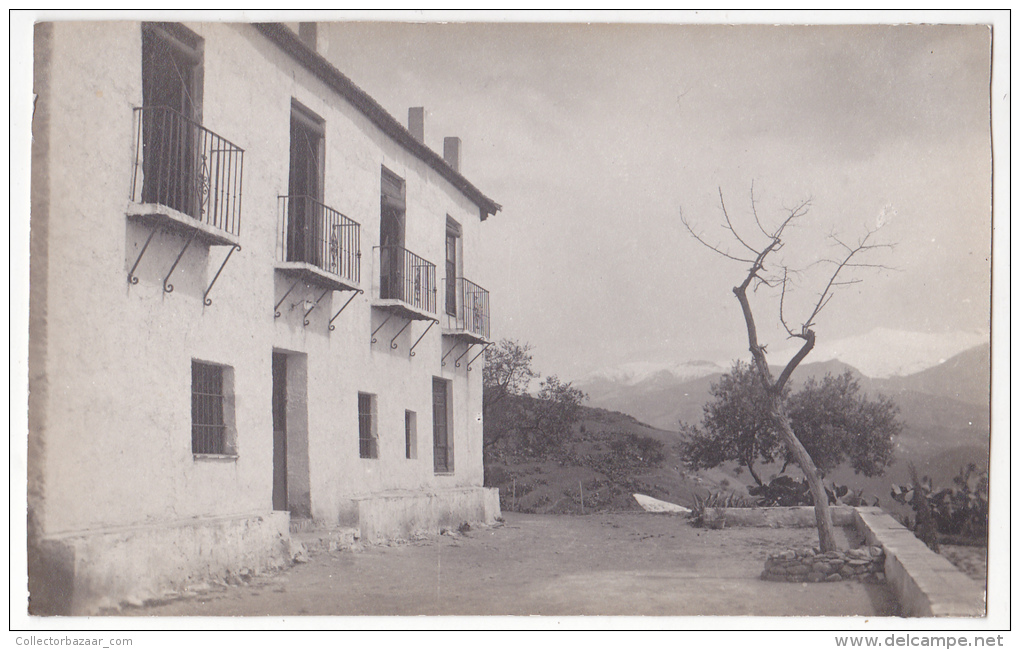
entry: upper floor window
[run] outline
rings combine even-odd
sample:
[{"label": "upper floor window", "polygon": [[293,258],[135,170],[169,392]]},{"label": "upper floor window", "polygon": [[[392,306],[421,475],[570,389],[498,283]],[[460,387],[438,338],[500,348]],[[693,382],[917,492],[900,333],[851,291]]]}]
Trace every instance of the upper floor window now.
[{"label": "upper floor window", "polygon": [[448,217],[446,227],[445,263],[446,283],[446,313],[453,316],[457,316],[457,287],[458,267],[458,251],[461,235],[461,226],[455,221]]},{"label": "upper floor window", "polygon": [[144,23],[142,34],[142,73],[143,107],[147,114],[142,128],[143,172],[142,202],[164,205],[196,218],[201,216],[203,187],[196,181],[200,176],[200,144],[196,129],[201,123],[203,75],[203,42],[197,35],[180,25],[169,23]]},{"label": "upper floor window", "polygon": [[320,267],[324,266],[326,232],[323,227],[322,208],[324,169],[324,120],[294,101],[292,105],[290,128],[290,167],[288,192],[290,199],[288,206],[286,243],[287,261],[305,262]]}]

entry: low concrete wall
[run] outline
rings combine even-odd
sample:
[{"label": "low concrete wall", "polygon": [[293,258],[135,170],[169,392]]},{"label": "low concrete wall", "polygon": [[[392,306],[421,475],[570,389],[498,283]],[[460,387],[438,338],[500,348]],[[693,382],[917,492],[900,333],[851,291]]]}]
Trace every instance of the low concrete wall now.
[{"label": "low concrete wall", "polygon": [[30,569],[32,590],[29,612],[38,615],[90,615],[125,604],[137,604],[201,582],[220,581],[245,569],[257,571],[282,566],[290,560],[289,514],[285,512],[266,512],[257,514],[195,519],[167,525],[127,527],[47,537],[34,544],[35,561]]},{"label": "low concrete wall", "polygon": [[897,595],[904,615],[910,617],[980,617],[986,614],[985,592],[982,586],[960,571],[945,558],[933,552],[920,540],[891,516],[876,508],[858,508],[855,514],[855,525],[869,545],[879,545],[885,549],[885,574],[887,582]]},{"label": "low concrete wall", "polygon": [[[812,527],[816,525],[814,509],[811,505],[792,507],[730,508],[706,508],[704,518],[706,525],[713,527],[721,525],[728,526],[767,527]],[[834,526],[854,526],[854,508],[849,506],[831,506],[830,510]]]},{"label": "low concrete wall", "polygon": [[500,515],[499,497],[497,488],[458,488],[428,492],[393,492],[373,495],[358,499],[360,532],[363,540],[371,543],[388,539],[408,538],[418,534],[436,534],[443,528],[456,527],[464,523],[481,524],[493,524]]}]

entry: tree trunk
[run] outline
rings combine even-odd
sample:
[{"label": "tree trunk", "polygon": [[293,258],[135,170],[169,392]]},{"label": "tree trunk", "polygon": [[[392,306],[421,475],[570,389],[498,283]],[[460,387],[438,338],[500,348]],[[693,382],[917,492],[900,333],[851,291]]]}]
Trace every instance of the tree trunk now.
[{"label": "tree trunk", "polygon": [[745,459],[745,465],[754,481],[756,482],[759,487],[763,487],[763,483],[753,466],[753,462]]},{"label": "tree trunk", "polygon": [[[742,284],[732,289],[741,305],[748,336],[749,348],[760,378],[769,396],[769,409],[775,424],[785,445],[804,474],[814,501],[814,506],[819,537],[819,550],[825,552],[837,550],[827,495],[814,462],[794,432],[782,402],[783,389],[798,365],[813,349],[815,341],[815,333],[806,327],[799,337],[804,339],[804,344],[785,367],[778,380],[773,379],[766,357],[765,348],[758,343],[756,326],[746,292],[760,266],[757,262]],[[760,261],[770,249],[758,257]]]},{"label": "tree trunk", "polygon": [[807,480],[814,502],[815,517],[819,536],[819,548],[821,552],[835,551],[839,548],[836,543],[830,509],[828,503],[828,497],[821,479],[814,463],[807,451],[796,436],[790,424],[789,419],[778,397],[773,394],[770,410],[784,443],[794,456],[795,461],[803,472]]}]

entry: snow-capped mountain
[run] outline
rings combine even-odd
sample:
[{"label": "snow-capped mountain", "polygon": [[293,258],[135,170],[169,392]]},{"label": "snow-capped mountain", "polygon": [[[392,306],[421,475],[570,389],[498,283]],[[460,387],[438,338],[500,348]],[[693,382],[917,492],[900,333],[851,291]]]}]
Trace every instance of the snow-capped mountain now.
[{"label": "snow-capped mountain", "polygon": [[945,333],[923,333],[883,328],[877,328],[867,333],[829,342],[821,339],[809,357],[809,361],[816,362],[837,359],[856,368],[864,375],[871,378],[885,378],[910,375],[939,365],[955,355],[980,345],[987,345],[989,341],[988,333],[980,331],[961,331]]},{"label": "snow-capped mountain", "polygon": [[[835,342],[810,355],[792,377],[794,388],[809,377],[840,373],[849,370],[857,376],[865,393],[885,393],[906,404],[915,398],[911,395],[928,395],[935,399],[981,405],[987,410],[989,354],[987,337],[965,332],[942,336],[877,329],[870,339],[859,337]],[[711,384],[730,369],[730,365],[706,361],[664,363],[631,363],[590,373],[574,383],[589,395],[589,405],[630,414],[643,422],[665,429],[674,429],[679,421],[692,423],[700,420],[702,407],[708,400]],[[777,374],[788,356],[781,351],[769,355]],[[977,343],[949,356],[950,351],[975,339]],[[836,350],[851,358],[837,357]]]},{"label": "snow-capped mountain", "polygon": [[605,382],[626,386],[634,386],[664,373],[673,379],[679,381],[685,381],[727,371],[724,367],[710,361],[687,361],[674,363],[652,362],[638,362],[626,363],[618,366],[605,368],[590,373],[579,380],[578,384],[589,385]]}]

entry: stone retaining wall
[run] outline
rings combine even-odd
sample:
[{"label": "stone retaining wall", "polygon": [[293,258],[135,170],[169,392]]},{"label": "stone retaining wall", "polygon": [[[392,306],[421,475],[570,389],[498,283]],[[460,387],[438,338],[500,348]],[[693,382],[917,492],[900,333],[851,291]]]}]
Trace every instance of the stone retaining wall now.
[{"label": "stone retaining wall", "polygon": [[933,552],[910,531],[905,528],[891,516],[876,508],[858,508],[855,517],[855,524],[868,543],[881,546],[886,550],[885,571],[887,581],[897,596],[905,616],[916,617],[934,616],[945,617],[980,617],[986,615],[985,593],[982,585],[961,572],[945,558]]},{"label": "stone retaining wall", "polygon": [[762,580],[794,582],[839,582],[845,580],[859,580],[867,582],[880,582],[885,579],[884,572],[885,555],[882,548],[878,546],[868,548],[818,553],[813,549],[805,549],[785,551],[768,557],[761,576]]},{"label": "stone retaining wall", "polygon": [[[727,526],[777,527],[812,527],[816,525],[814,508],[809,506],[789,507],[720,508],[705,508],[704,520],[707,527],[720,528]],[[849,506],[831,506],[830,510],[834,526],[854,526],[854,508]]]}]

